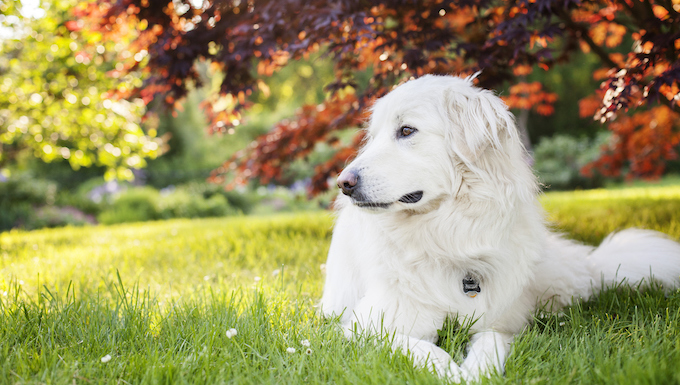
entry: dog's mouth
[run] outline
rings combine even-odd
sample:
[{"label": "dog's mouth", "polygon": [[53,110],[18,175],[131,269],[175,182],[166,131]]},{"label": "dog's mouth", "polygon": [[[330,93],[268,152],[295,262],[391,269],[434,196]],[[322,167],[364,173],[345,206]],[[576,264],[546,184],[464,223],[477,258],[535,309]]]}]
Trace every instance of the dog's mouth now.
[{"label": "dog's mouth", "polygon": [[[385,209],[392,205],[392,202],[389,203],[375,202],[353,199],[355,205],[362,208],[377,209]],[[417,191],[406,194],[397,200],[400,202],[408,204],[418,203],[422,199],[423,195],[423,191]]]},{"label": "dog's mouth", "polygon": [[398,201],[400,202],[409,204],[416,203],[422,199],[423,195],[423,191],[416,191],[403,195]]},{"label": "dog's mouth", "polygon": [[385,203],[358,201],[354,201],[355,205],[359,207],[366,208],[379,209],[383,209],[387,208],[392,204],[390,203]]}]

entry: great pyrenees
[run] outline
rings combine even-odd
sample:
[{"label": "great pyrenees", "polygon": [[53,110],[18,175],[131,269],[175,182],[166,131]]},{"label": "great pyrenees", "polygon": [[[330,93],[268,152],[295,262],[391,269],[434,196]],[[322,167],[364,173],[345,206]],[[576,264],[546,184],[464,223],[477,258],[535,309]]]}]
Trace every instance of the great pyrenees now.
[{"label": "great pyrenees", "polygon": [[[625,280],[631,284],[648,281],[651,273],[665,288],[677,287],[680,275],[680,245],[657,232],[632,229],[610,235],[597,249],[562,238],[548,230],[537,196],[540,188],[529,164],[511,113],[496,94],[473,86],[472,79],[447,76],[425,76],[402,84],[375,103],[366,133],[366,142],[356,158],[340,174],[337,181],[342,193],[336,201],[338,212],[326,267],[327,273],[321,308],[326,315],[339,317],[348,338],[357,332],[388,335],[394,350],[411,354],[416,365],[424,365],[442,376],[456,381],[476,379],[495,370],[502,372],[513,338],[528,324],[537,308],[550,300],[553,306],[565,306],[575,299],[587,299],[601,288]],[[437,344],[438,333],[447,317],[474,320],[467,356],[460,366]]]}]

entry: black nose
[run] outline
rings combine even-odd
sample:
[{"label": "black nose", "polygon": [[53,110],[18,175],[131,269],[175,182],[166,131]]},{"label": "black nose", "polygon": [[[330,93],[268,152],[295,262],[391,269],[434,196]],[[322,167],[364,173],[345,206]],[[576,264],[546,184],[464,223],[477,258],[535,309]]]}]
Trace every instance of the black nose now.
[{"label": "black nose", "polygon": [[345,170],[339,176],[337,181],[337,185],[342,191],[346,195],[350,197],[358,185],[359,178],[358,174],[354,171],[350,170]]}]

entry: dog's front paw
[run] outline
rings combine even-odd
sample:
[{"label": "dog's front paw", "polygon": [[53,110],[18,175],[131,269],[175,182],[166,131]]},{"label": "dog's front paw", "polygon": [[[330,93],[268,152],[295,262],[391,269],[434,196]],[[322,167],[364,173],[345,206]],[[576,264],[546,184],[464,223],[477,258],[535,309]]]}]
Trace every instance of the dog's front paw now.
[{"label": "dog's front paw", "polygon": [[467,383],[478,383],[482,377],[491,378],[493,370],[493,368],[484,368],[480,366],[473,366],[469,365],[469,362],[464,362],[460,367],[461,374],[461,378]]},{"label": "dog's front paw", "polygon": [[432,366],[433,372],[441,378],[446,380],[451,383],[459,384],[464,380],[469,382],[469,374],[452,360],[450,360],[447,362],[443,362],[436,359],[432,361]]},{"label": "dog's front paw", "polygon": [[460,368],[459,366],[460,378],[455,382],[457,383],[461,383],[459,382],[465,381],[466,384],[471,384],[478,383],[480,380],[480,373],[477,371],[471,371],[461,366]]},{"label": "dog's front paw", "polygon": [[468,377],[468,373],[459,366],[453,362],[449,366],[446,377],[450,382],[458,384],[462,382],[462,380],[469,381]]}]

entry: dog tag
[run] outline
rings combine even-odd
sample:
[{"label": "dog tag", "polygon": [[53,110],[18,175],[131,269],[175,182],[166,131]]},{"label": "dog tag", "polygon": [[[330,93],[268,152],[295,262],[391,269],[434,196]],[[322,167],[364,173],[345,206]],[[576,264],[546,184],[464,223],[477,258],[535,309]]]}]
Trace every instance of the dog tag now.
[{"label": "dog tag", "polygon": [[463,278],[463,290],[465,294],[472,298],[476,297],[481,291],[478,281],[469,274]]}]

